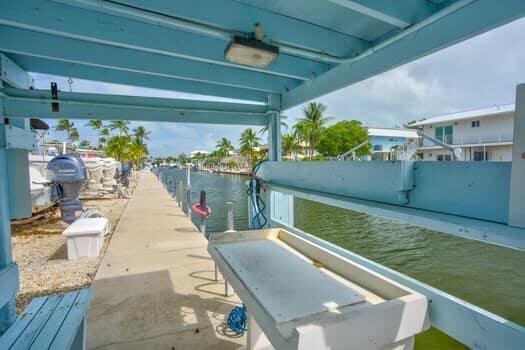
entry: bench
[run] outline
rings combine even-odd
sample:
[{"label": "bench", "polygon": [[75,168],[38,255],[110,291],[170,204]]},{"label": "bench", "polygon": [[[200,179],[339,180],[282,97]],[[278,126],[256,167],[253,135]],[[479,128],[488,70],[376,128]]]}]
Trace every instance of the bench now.
[{"label": "bench", "polygon": [[19,349],[36,349],[40,350],[49,349],[57,350],[68,349],[86,349],[87,310],[91,292],[89,288],[57,295],[34,298],[24,311],[18,316],[16,320],[0,338],[0,349],[4,350]]}]

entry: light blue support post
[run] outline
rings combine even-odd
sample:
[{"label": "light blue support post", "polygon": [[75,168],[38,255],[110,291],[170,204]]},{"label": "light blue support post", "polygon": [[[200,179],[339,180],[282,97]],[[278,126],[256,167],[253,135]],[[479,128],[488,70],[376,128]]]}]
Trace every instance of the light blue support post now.
[{"label": "light blue support post", "polygon": [[272,112],[269,117],[268,140],[268,159],[274,161],[281,161],[281,141],[280,116],[279,112]]},{"label": "light blue support post", "polygon": [[[11,239],[10,222],[9,199],[8,183],[7,162],[7,151],[4,146],[0,146],[0,295],[4,298],[2,294],[14,290],[7,283],[7,274],[1,272],[7,270],[12,263],[12,254]],[[0,305],[0,335],[15,321],[15,303],[14,296],[9,295],[7,303]],[[5,135],[4,130],[5,126],[3,116],[0,120],[0,134]]]},{"label": "light blue support post", "polygon": [[[24,147],[18,144],[15,149],[13,146],[8,146],[7,153],[7,167],[9,195],[10,213],[10,219],[19,219],[31,217],[32,213],[30,185],[29,168],[28,153],[27,149],[17,147]],[[25,118],[9,118],[9,131],[16,130],[20,138],[25,138],[30,142],[35,139],[29,132],[30,128],[29,123],[29,119]]]},{"label": "light blue support post", "polygon": [[[9,119],[9,125],[4,124],[7,116],[0,113],[0,334],[6,331],[9,326],[15,321],[15,295],[19,288],[18,269],[12,260],[12,247],[11,242],[10,219],[31,216],[31,203],[28,160],[27,151],[33,148],[35,141],[34,136],[29,129],[29,119]],[[34,84],[32,77],[19,66],[4,55],[0,53],[0,88],[11,87],[22,89],[31,89]],[[1,98],[0,103],[5,113],[5,98]]]},{"label": "light blue support post", "polygon": [[525,84],[521,84],[517,86],[515,115],[514,122],[514,132],[512,152],[512,164],[510,190],[509,213],[509,225],[518,227],[525,228]]},{"label": "light blue support post", "polygon": [[281,99],[279,94],[273,94],[269,96],[268,104],[270,112],[269,116],[268,125],[268,159],[274,161],[281,161],[281,126],[280,109]]}]

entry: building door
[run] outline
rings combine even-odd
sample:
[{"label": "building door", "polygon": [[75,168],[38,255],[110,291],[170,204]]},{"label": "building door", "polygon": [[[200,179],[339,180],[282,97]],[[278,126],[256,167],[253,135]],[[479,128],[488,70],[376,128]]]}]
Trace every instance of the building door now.
[{"label": "building door", "polygon": [[444,142],[448,144],[453,144],[453,126],[451,125],[444,127]]},{"label": "building door", "polygon": [[453,142],[453,126],[451,125],[447,125],[449,126],[437,127],[435,129],[435,138],[438,140],[448,144],[452,144]]}]

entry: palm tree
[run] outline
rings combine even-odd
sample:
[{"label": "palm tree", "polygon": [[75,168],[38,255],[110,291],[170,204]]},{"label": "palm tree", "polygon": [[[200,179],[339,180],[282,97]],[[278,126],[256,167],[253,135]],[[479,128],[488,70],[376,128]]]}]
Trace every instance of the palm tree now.
[{"label": "palm tree", "polygon": [[253,161],[255,160],[255,152],[254,148],[259,146],[260,139],[254,131],[250,128],[245,129],[240,138],[240,150],[241,154],[247,157],[249,164],[253,165]]},{"label": "palm tree", "polygon": [[127,134],[129,130],[129,121],[119,120],[115,120],[110,123],[109,128],[112,130],[118,130],[119,134],[119,136],[122,136],[127,135]]},{"label": "palm tree", "polygon": [[131,137],[126,135],[122,136],[114,136],[109,139],[104,149],[107,155],[114,158],[119,161],[128,161],[129,159]]},{"label": "palm tree", "polygon": [[179,165],[185,165],[188,161],[188,157],[183,153],[182,153],[177,157],[177,161],[181,164]]},{"label": "palm tree", "polygon": [[295,160],[296,152],[297,151],[299,146],[297,138],[292,134],[284,134],[282,138],[282,148],[283,152],[290,157],[294,157]]},{"label": "palm tree", "polygon": [[231,141],[224,137],[217,142],[216,148],[217,150],[217,155],[221,157],[228,156],[230,151],[233,151],[234,149],[233,145],[232,145]]},{"label": "palm tree", "polygon": [[68,137],[71,142],[78,141],[80,139],[80,135],[77,129],[76,128],[72,128],[69,133],[69,137]]},{"label": "palm tree", "polygon": [[[280,122],[281,128],[283,128],[288,129],[288,125],[286,121],[287,117],[288,116],[282,115],[280,117]],[[265,134],[268,130],[269,129],[269,125],[267,125],[260,129],[259,132],[261,135]]]},{"label": "palm tree", "polygon": [[97,148],[101,149],[104,148],[108,141],[110,134],[110,130],[106,127],[105,127],[100,130],[99,139],[99,147]]},{"label": "palm tree", "polygon": [[142,144],[144,141],[145,140],[149,140],[149,136],[151,133],[151,132],[146,130],[143,126],[138,126],[137,128],[133,129],[134,136],[139,139]]},{"label": "palm tree", "polygon": [[90,127],[97,132],[97,148],[101,147],[100,146],[101,132],[102,127],[103,129],[103,124],[102,120],[96,119],[92,119],[85,125]]},{"label": "palm tree", "polygon": [[143,166],[145,158],[149,153],[146,145],[137,137],[135,137],[131,142],[129,146],[129,160],[130,160],[135,164],[136,168],[140,168]]},{"label": "palm tree", "polygon": [[299,123],[304,123],[306,134],[306,141],[308,145],[310,159],[312,159],[314,151],[317,147],[320,132],[322,128],[331,118],[326,116],[325,118],[324,113],[327,107],[321,103],[314,102],[310,102],[307,106],[303,108],[303,118],[299,119]]},{"label": "palm tree", "polygon": [[[68,136],[68,139],[71,139],[71,132],[75,130],[74,123],[72,122],[68,119],[62,118],[61,120],[60,118],[55,128],[56,131],[63,131],[67,132]],[[77,133],[78,135],[78,130]]]},{"label": "palm tree", "polygon": [[307,154],[309,151],[309,147],[308,140],[309,130],[308,125],[304,122],[297,122],[293,127],[293,136],[297,139],[298,143],[298,149],[303,148],[303,146]]}]

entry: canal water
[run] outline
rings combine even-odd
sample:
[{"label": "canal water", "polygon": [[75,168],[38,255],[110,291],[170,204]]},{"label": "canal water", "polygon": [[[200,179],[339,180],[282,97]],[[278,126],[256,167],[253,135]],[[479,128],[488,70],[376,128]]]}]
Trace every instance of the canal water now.
[{"label": "canal water", "polygon": [[[295,225],[305,231],[449,293],[502,316],[521,325],[525,325],[525,253],[452,236],[368,215],[309,201],[295,199]],[[234,203],[235,230],[248,229],[246,187],[246,177],[237,175],[191,172],[192,196],[194,202],[198,201],[200,191],[205,189],[208,203],[213,210],[208,222],[208,232],[224,231],[226,227],[226,212],[223,204],[228,200]],[[465,347],[432,328],[416,338],[416,349],[420,350],[465,349]],[[169,178],[175,183],[180,180],[185,181],[184,170],[166,170]],[[199,218],[193,215],[193,222],[198,226]]]}]

